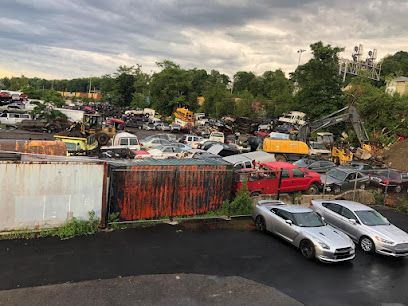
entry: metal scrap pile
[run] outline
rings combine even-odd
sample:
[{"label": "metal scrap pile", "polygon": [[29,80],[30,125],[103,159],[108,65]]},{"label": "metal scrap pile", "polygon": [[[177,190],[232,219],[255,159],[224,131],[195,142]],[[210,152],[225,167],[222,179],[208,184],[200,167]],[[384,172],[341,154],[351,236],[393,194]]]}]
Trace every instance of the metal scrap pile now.
[{"label": "metal scrap pile", "polygon": [[235,119],[233,118],[228,117],[224,117],[223,119],[226,125],[230,127],[235,133],[246,134],[252,134],[256,131],[258,127],[262,122],[261,120],[246,118],[248,117],[239,117]]}]

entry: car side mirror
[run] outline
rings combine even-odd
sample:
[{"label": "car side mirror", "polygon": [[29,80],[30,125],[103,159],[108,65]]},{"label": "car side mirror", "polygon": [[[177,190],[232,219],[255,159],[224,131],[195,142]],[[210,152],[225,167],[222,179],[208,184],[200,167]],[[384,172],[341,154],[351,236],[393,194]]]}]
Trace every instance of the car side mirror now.
[{"label": "car side mirror", "polygon": [[285,221],[288,225],[292,225],[294,223],[290,220],[285,220]]},{"label": "car side mirror", "polygon": [[354,219],[349,219],[349,222],[354,225],[357,225],[357,221]]}]

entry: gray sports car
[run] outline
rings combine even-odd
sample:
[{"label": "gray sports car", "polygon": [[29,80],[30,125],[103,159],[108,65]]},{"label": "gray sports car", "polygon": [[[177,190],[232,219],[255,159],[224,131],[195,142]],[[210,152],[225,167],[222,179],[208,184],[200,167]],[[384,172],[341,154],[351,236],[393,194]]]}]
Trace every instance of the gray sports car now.
[{"label": "gray sports car", "polygon": [[313,210],[323,217],[331,224],[347,234],[357,243],[359,244],[362,250],[369,253],[374,252],[385,255],[397,257],[408,256],[408,234],[390,223],[386,218],[373,209],[365,205],[356,202],[340,200],[326,201],[328,200],[312,200],[311,206]]},{"label": "gray sports car", "polygon": [[286,240],[299,249],[304,257],[309,259],[316,258],[323,262],[336,262],[352,260],[355,256],[355,246],[352,240],[345,234],[329,225],[327,225],[321,217],[311,209],[297,205],[287,205],[282,202],[274,200],[263,200],[258,202],[253,211],[253,217],[256,227],[259,231],[269,231]]}]

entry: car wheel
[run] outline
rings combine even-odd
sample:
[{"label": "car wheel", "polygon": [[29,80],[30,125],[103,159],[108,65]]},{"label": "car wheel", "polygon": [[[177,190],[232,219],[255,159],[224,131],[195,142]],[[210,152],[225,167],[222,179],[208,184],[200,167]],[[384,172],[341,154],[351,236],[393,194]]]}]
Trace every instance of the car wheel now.
[{"label": "car wheel", "polygon": [[261,232],[265,232],[266,230],[266,226],[264,218],[261,216],[257,216],[255,220],[255,225],[257,230]]},{"label": "car wheel", "polygon": [[308,240],[305,240],[301,242],[300,247],[301,252],[304,257],[308,259],[311,259],[315,257],[315,250],[314,246],[312,242]]},{"label": "car wheel", "polygon": [[402,187],[399,185],[397,185],[394,190],[396,193],[400,193],[402,191]]},{"label": "car wheel", "polygon": [[251,195],[253,197],[261,195],[260,194],[260,192],[252,192]]},{"label": "car wheel", "polygon": [[307,194],[311,195],[315,195],[319,193],[319,189],[317,185],[316,184],[312,184],[307,191]]},{"label": "car wheel", "polygon": [[362,250],[367,253],[371,253],[374,252],[375,248],[374,242],[368,237],[365,236],[360,239],[360,243],[359,243]]},{"label": "car wheel", "polygon": [[367,184],[361,184],[359,188],[361,190],[365,190],[367,186],[365,185]]}]

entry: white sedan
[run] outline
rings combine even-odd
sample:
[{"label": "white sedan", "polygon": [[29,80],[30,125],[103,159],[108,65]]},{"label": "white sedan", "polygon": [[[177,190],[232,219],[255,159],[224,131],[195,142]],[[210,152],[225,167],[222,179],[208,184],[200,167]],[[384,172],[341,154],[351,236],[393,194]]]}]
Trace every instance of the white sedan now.
[{"label": "white sedan", "polygon": [[181,148],[176,146],[170,145],[162,145],[164,146],[159,146],[153,149],[147,151],[150,156],[151,157],[161,159],[172,158],[176,158],[182,155],[180,154],[184,152],[186,152]]}]

